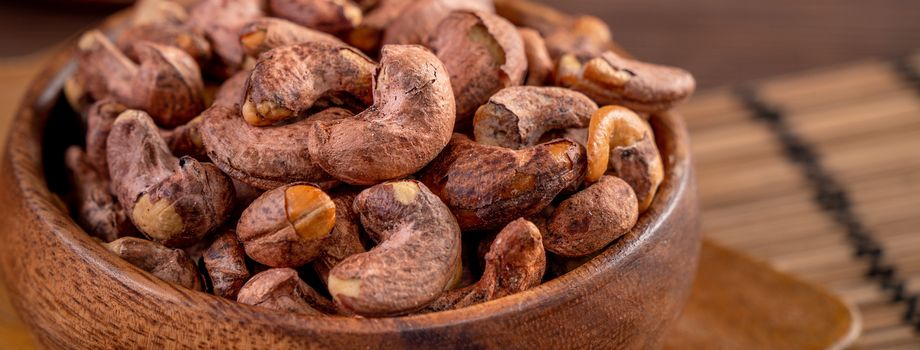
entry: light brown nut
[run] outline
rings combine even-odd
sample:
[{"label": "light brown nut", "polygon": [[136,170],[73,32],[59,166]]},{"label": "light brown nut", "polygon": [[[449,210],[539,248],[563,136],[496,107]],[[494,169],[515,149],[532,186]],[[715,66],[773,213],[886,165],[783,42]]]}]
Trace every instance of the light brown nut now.
[{"label": "light brown nut", "polygon": [[189,19],[187,23],[188,27],[195,31],[204,35],[209,41],[217,60],[207,67],[209,73],[220,78],[227,78],[243,68],[244,54],[239,38],[240,31],[244,25],[264,15],[263,8],[263,0],[201,0],[189,10]]},{"label": "light brown nut", "polygon": [[331,108],[312,116],[290,124],[262,127],[258,127],[247,124],[239,114],[237,109],[231,109],[223,106],[215,105],[204,112],[200,133],[209,157],[220,169],[235,179],[261,189],[268,190],[293,182],[301,181],[319,184],[330,188],[334,179],[319,167],[310,155],[309,146],[305,139],[312,126],[322,120],[347,118],[351,116],[351,112],[338,108]]},{"label": "light brown nut", "polygon": [[233,230],[226,230],[218,236],[204,252],[202,256],[204,265],[212,283],[214,294],[226,298],[235,300],[239,291],[249,278],[250,274],[246,265],[244,249]]},{"label": "light brown nut", "polygon": [[558,140],[519,150],[484,145],[473,142],[463,135],[455,134],[447,148],[417,176],[450,207],[462,230],[497,229],[520,217],[527,217],[540,211],[550,203],[559,193],[580,183],[584,175],[586,161],[584,148],[569,140]]},{"label": "light brown nut", "polygon": [[468,128],[471,119],[477,108],[488,100],[491,95],[505,87],[522,85],[527,68],[527,61],[522,40],[516,29],[511,23],[496,15],[482,12],[455,11],[442,21],[433,35],[430,46],[444,65],[450,75],[450,80],[456,101],[458,128]]},{"label": "light brown nut", "polygon": [[354,205],[366,230],[381,238],[381,243],[366,253],[355,254],[347,258],[334,267],[329,274],[327,285],[336,304],[344,310],[360,315],[373,317],[405,314],[422,308],[439,296],[450,284],[460,263],[460,229],[447,207],[421,183],[414,181],[400,181],[380,184],[363,191],[356,199]]},{"label": "light brown nut", "polygon": [[134,236],[139,234],[130,221],[125,210],[109,190],[109,182],[90,164],[88,155],[77,146],[71,146],[66,150],[65,162],[70,174],[70,181],[73,192],[72,205],[74,209],[78,223],[91,235],[107,242],[126,236]]},{"label": "light brown nut", "polygon": [[336,35],[344,35],[360,23],[362,19],[362,12],[359,6],[350,0],[268,0],[269,9],[273,16],[285,19],[309,28]]},{"label": "light brown nut", "polygon": [[561,202],[552,215],[544,241],[547,250],[562,256],[573,257],[588,255],[604,248],[611,242],[625,234],[635,225],[639,214],[636,196],[629,184],[613,176],[603,176],[599,181]]},{"label": "light brown nut", "polygon": [[583,60],[571,54],[564,55],[559,61],[556,75],[557,85],[570,88],[583,93],[602,105],[618,104],[640,112],[654,113],[669,109],[687,99],[695,90],[695,81],[690,73],[678,68],[647,63],[621,57],[610,50],[599,56]]},{"label": "light brown nut", "polygon": [[525,81],[525,85],[536,86],[541,86],[545,85],[552,75],[555,68],[553,61],[550,56],[545,42],[542,36],[535,30],[528,28],[518,28],[518,31],[524,45],[524,49],[527,61],[527,73]]},{"label": "light brown nut", "polygon": [[251,74],[246,87],[245,101],[241,108],[241,114],[250,125],[263,126],[302,116],[319,102],[331,102],[336,105],[369,105],[372,101],[372,85],[375,63],[354,48],[322,42],[310,42],[273,49],[262,54]]},{"label": "light brown nut", "polygon": [[89,162],[96,170],[103,179],[108,179],[108,171],[106,151],[106,141],[110,132],[115,119],[123,112],[127,109],[127,107],[110,99],[104,99],[93,103],[89,108],[87,114],[86,153],[86,157]]},{"label": "light brown nut", "polygon": [[108,168],[113,190],[122,206],[128,211],[132,221],[139,230],[156,242],[173,247],[193,244],[218,227],[227,219],[233,207],[233,190],[230,180],[214,164],[200,163],[189,156],[179,159],[172,155],[149,116],[142,111],[128,110],[116,119],[107,140],[107,150]]},{"label": "light brown nut", "polygon": [[540,284],[546,267],[546,256],[540,233],[536,225],[522,218],[511,222],[500,232],[492,242],[489,250],[485,257],[485,268],[482,276],[479,281],[472,285],[463,288],[447,291],[422,311],[426,312],[442,311],[461,308],[511,295],[534,287]]},{"label": "light brown nut", "polygon": [[638,199],[640,213],[645,211],[650,205],[664,176],[663,163],[655,142],[654,135],[650,126],[639,116],[625,107],[617,106],[606,106],[594,113],[589,126],[587,144],[588,169],[584,181],[591,183],[599,180],[608,168],[612,168],[617,176],[627,182],[633,189]]},{"label": "light brown nut", "polygon": [[421,47],[394,45],[383,48],[381,62],[374,78],[374,105],[352,118],[333,119],[318,121],[309,132],[307,142],[311,157],[327,172],[342,181],[353,184],[373,184],[388,180],[401,178],[416,172],[437,156],[449,140],[454,126],[455,110],[448,75],[441,63],[433,54]]},{"label": "light brown nut", "polygon": [[353,255],[366,252],[361,240],[361,230],[360,217],[353,207],[354,201],[358,194],[357,189],[346,187],[339,187],[330,194],[335,205],[335,223],[331,233],[324,243],[320,256],[311,264],[324,283],[328,279],[329,271],[346,258]]},{"label": "light brown nut", "polygon": [[196,265],[183,250],[170,248],[154,242],[134,237],[125,237],[102,245],[107,249],[133,265],[167,282],[173,283],[194,290],[202,290],[201,280]]},{"label": "light brown nut", "polygon": [[300,278],[295,270],[288,268],[274,268],[259,273],[254,276],[242,287],[237,298],[237,302],[270,309],[288,312],[319,316],[325,313],[334,313],[334,307],[329,300],[322,296]]},{"label": "light brown nut", "polygon": [[368,12],[366,12],[362,21],[354,30],[349,33],[348,42],[358,48],[369,53],[375,53],[379,50],[382,43],[384,30],[397,18],[401,15],[408,6],[412,4],[416,0],[379,0],[377,4]]},{"label": "light brown nut", "polygon": [[599,107],[586,96],[578,92],[564,88],[550,87],[521,86],[505,88],[489,98],[488,102],[477,109],[473,124],[476,142],[514,149],[518,149],[538,144],[544,134],[554,130],[577,128],[585,128],[589,125],[591,116]]},{"label": "light brown nut", "polygon": [[476,11],[490,13],[495,12],[491,0],[417,0],[410,5],[402,9],[401,14],[386,27],[382,43],[386,45],[395,44],[423,44],[428,43],[439,24],[443,20],[453,11],[459,10]]},{"label": "light brown nut", "polygon": [[278,47],[303,43],[308,42],[326,42],[335,44],[345,46],[343,42],[334,36],[320,31],[301,26],[289,21],[277,18],[267,18],[261,18],[249,23],[241,29],[240,38],[242,46],[246,54],[251,57],[256,58],[262,53]]},{"label": "light brown nut", "polygon": [[273,267],[299,267],[319,256],[325,240],[329,235],[335,222],[335,204],[319,187],[303,183],[295,183],[268,191],[258,198],[243,212],[237,225],[237,234],[245,249],[247,255],[257,262]]},{"label": "light brown nut", "polygon": [[204,109],[203,84],[198,66],[191,57],[177,48],[144,42],[135,45],[141,64],[137,66],[126,57],[99,31],[93,30],[83,35],[78,44],[79,62],[86,89],[98,100],[111,96],[117,101],[131,108],[141,109],[155,116],[158,125],[169,128],[184,124],[193,118]]},{"label": "light brown nut", "polygon": [[175,47],[186,53],[199,65],[207,65],[213,56],[211,46],[205,37],[181,25],[156,23],[158,24],[133,25],[127,28],[120,34],[116,42],[119,49],[124,52],[126,56],[136,61],[140,61],[140,55],[134,46],[140,42],[148,42]]}]

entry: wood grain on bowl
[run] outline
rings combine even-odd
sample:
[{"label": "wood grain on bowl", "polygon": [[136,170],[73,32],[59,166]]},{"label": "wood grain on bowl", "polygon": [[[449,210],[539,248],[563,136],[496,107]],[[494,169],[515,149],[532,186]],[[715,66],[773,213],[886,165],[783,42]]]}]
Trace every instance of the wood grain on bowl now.
[{"label": "wood grain on bowl", "polygon": [[[63,147],[79,138],[75,120],[59,93],[65,77],[73,72],[74,61],[68,51],[56,57],[31,87],[18,112],[0,170],[0,203],[7,211],[0,221],[0,276],[7,287],[15,309],[41,345],[50,348],[105,348],[130,346],[184,348],[314,347],[319,348],[430,348],[450,345],[463,348],[652,348],[660,346],[669,328],[677,320],[688,296],[694,276],[699,246],[696,194],[685,128],[680,116],[667,113],[651,118],[668,173],[651,208],[640,219],[635,228],[585,265],[565,275],[525,292],[466,308],[423,315],[376,319],[333,317],[311,317],[256,308],[163,282],[109,253],[79,228],[56,202],[52,189],[61,189]],[[119,16],[104,25],[109,31],[124,21]]]}]

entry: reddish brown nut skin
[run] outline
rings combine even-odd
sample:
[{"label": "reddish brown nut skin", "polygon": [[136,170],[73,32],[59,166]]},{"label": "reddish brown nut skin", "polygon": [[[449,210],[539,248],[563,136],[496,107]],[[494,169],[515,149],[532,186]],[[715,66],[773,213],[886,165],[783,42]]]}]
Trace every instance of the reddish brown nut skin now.
[{"label": "reddish brown nut skin", "polygon": [[535,30],[528,28],[517,28],[524,45],[524,49],[527,61],[527,72],[525,85],[534,86],[541,86],[545,85],[552,75],[555,68],[543,37]]},{"label": "reddish brown nut skin", "polygon": [[223,82],[215,95],[212,105],[222,106],[236,110],[238,110],[240,101],[242,101],[245,91],[245,85],[251,71],[241,70]]},{"label": "reddish brown nut skin", "polygon": [[233,230],[227,230],[218,236],[205,251],[202,257],[213,287],[213,293],[222,297],[235,300],[239,291],[249,278],[250,274],[246,265],[244,249],[238,240],[236,234]]},{"label": "reddish brown nut skin", "polygon": [[563,25],[558,27],[552,32],[546,34],[545,42],[550,56],[557,59],[563,55],[571,53],[581,57],[593,57],[599,55],[608,50],[619,49],[613,41],[611,32],[605,22],[599,18],[592,16],[581,16],[572,19]]},{"label": "reddish brown nut skin", "polygon": [[592,115],[599,107],[584,94],[565,88],[549,87],[521,86],[505,88],[489,98],[488,102],[479,108],[474,119],[474,132],[477,142],[514,149],[518,149],[538,144],[544,134],[553,130],[577,128],[585,128],[589,125]]},{"label": "reddish brown nut skin", "polygon": [[126,237],[107,243],[103,244],[107,249],[133,265],[167,282],[173,283],[194,290],[202,290],[201,280],[196,265],[183,250],[170,248],[151,241],[132,237]]},{"label": "reddish brown nut skin", "polygon": [[461,308],[510,295],[532,288],[540,284],[546,268],[546,257],[540,232],[536,226],[525,219],[521,218],[510,223],[497,234],[485,256],[485,267],[482,278],[476,283],[470,286],[445,292],[434,302],[425,308],[424,312],[430,312]]},{"label": "reddish brown nut skin", "polygon": [[235,179],[261,189],[268,190],[293,182],[301,181],[316,183],[329,187],[334,179],[321,168],[317,164],[310,155],[309,146],[305,139],[312,126],[321,120],[351,117],[351,112],[338,108],[327,109],[315,115],[290,124],[275,126],[258,127],[247,124],[239,114],[238,109],[215,105],[204,112],[200,133],[209,158],[224,172]]},{"label": "reddish brown nut skin", "polygon": [[477,11],[491,13],[495,11],[491,0],[416,0],[409,5],[401,9],[400,14],[388,24],[385,30],[382,43],[386,45],[399,44],[426,44],[429,40],[429,36],[433,34],[438,26],[452,11],[459,10]]},{"label": "reddish brown nut skin", "polygon": [[138,235],[124,208],[110,192],[110,183],[90,164],[88,155],[77,146],[72,146],[66,151],[65,162],[70,174],[71,185],[73,192],[72,205],[76,214],[76,218],[79,223],[89,234],[106,242],[112,241],[122,237]]},{"label": "reddish brown nut skin", "polygon": [[[299,267],[318,257],[322,250],[325,240],[332,228],[331,222],[327,231],[313,235],[300,234],[292,219],[288,191],[297,187],[317,187],[304,183],[296,183],[269,190],[256,199],[248,208],[244,210],[237,224],[236,232],[245,249],[246,255],[258,263],[273,267]],[[335,219],[333,206],[332,216],[328,219],[333,223]],[[332,201],[326,197],[326,201]]]},{"label": "reddish brown nut skin", "polygon": [[336,35],[343,35],[360,23],[362,18],[362,12],[358,5],[349,0],[268,0],[269,9],[272,15],[294,22],[309,28]]},{"label": "reddish brown nut skin", "polygon": [[556,81],[557,85],[570,88],[583,93],[591,98],[600,105],[622,105],[638,112],[651,113],[660,112],[671,108],[687,99],[695,89],[695,80],[689,72],[679,68],[647,63],[623,57],[611,51],[607,51],[599,56],[581,59],[571,55],[562,56],[558,64]]},{"label": "reddish brown nut skin", "polygon": [[379,183],[386,180],[402,178],[418,171],[438,155],[448,142],[454,126],[455,110],[447,72],[435,56],[421,46],[393,45],[383,48],[381,62],[374,78],[374,105],[352,118],[333,119],[316,122],[308,134],[307,143],[311,156],[321,168],[338,179],[351,184],[364,185]]},{"label": "reddish brown nut skin", "polygon": [[244,25],[264,15],[262,0],[201,0],[189,10],[188,27],[197,32],[203,34],[209,41],[217,60],[208,66],[208,72],[220,78],[228,77],[242,69],[244,54],[239,38],[239,32]]},{"label": "reddish brown nut skin", "polygon": [[204,110],[204,87],[199,68],[196,62],[186,53],[174,47],[148,43],[139,43],[134,45],[134,49],[140,59],[141,63],[138,74],[133,84],[134,92],[131,96],[122,96],[128,106],[134,108],[140,108],[157,117],[157,124],[166,128],[170,128],[185,124]]},{"label": "reddish brown nut skin", "polygon": [[527,61],[522,40],[515,27],[508,21],[494,14],[479,12],[455,11],[440,23],[432,38],[430,46],[444,64],[450,76],[450,80],[456,101],[458,128],[468,128],[471,119],[477,108],[488,100],[490,96],[503,88],[522,84],[527,68]]},{"label": "reddish brown nut skin", "polygon": [[214,164],[200,163],[189,156],[178,159],[171,154],[157,127],[146,113],[129,109],[116,119],[107,140],[107,154],[109,174],[112,181],[112,189],[138,229],[153,240],[171,247],[191,245],[225,222],[233,207],[233,190],[230,180]]},{"label": "reddish brown nut skin", "polygon": [[455,134],[450,143],[435,161],[418,174],[419,179],[423,182],[449,206],[464,231],[471,230],[498,229],[517,218],[530,216],[542,210],[562,191],[582,181],[585,172],[586,160],[584,148],[570,140],[557,140],[516,151],[501,147],[482,145],[469,140],[466,136]]},{"label": "reddish brown nut skin", "polygon": [[329,301],[320,295],[300,278],[295,270],[288,268],[274,268],[259,273],[254,276],[243,286],[238,295],[237,301],[241,303],[276,310],[317,316],[334,312],[334,308]]},{"label": "reddish brown nut skin", "polygon": [[572,257],[585,256],[600,250],[629,231],[635,224],[639,215],[637,198],[630,185],[618,178],[611,176],[604,176],[597,182],[561,202],[553,214],[548,226],[548,231],[544,239],[546,249],[561,256]]},{"label": "reddish brown nut skin", "polygon": [[106,151],[106,141],[110,132],[115,119],[123,112],[127,109],[127,107],[110,99],[104,99],[93,103],[89,108],[87,114],[86,155],[88,161],[104,179],[108,179],[108,171]]},{"label": "reddish brown nut skin", "polygon": [[318,41],[331,43],[341,45],[345,45],[341,40],[329,34],[317,30],[311,29],[283,19],[266,17],[255,20],[244,26],[240,33],[240,39],[243,45],[243,48],[247,55],[256,58],[262,53],[279,47],[307,42],[314,42]]},{"label": "reddish brown nut skin", "polygon": [[372,101],[372,86],[375,63],[354,48],[323,42],[309,42],[300,44],[276,48],[261,55],[247,82],[245,100],[241,107],[241,113],[248,123],[263,126],[304,115],[319,102],[327,103],[332,102],[337,105],[350,104],[369,105]]},{"label": "reddish brown nut skin", "polygon": [[410,313],[425,306],[436,298],[448,287],[460,265],[460,229],[448,209],[438,198],[419,182],[405,180],[380,184],[363,191],[354,201],[354,208],[360,215],[362,224],[366,229],[382,239],[381,243],[366,253],[352,255],[335,266],[330,273],[327,284],[335,302],[343,310],[364,316],[377,317]]},{"label": "reddish brown nut skin", "polygon": [[366,252],[361,240],[361,230],[360,217],[353,207],[354,201],[359,192],[357,188],[343,186],[338,188],[330,194],[335,205],[336,211],[336,221],[332,231],[324,243],[321,254],[311,265],[323,281],[327,281],[330,270],[346,258],[353,255]]},{"label": "reddish brown nut skin", "polygon": [[197,64],[202,65],[208,64],[212,56],[212,51],[210,43],[201,35],[183,26],[172,24],[154,23],[152,24],[135,25],[125,29],[117,39],[117,46],[130,58],[136,61],[139,61],[139,55],[134,46],[139,42],[145,41],[163,45],[175,47],[183,51],[193,58]]}]

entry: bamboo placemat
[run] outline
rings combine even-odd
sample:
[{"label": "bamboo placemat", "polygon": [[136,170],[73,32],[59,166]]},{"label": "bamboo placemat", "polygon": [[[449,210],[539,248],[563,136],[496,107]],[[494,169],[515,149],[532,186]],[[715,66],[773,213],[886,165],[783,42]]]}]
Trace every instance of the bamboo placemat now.
[{"label": "bamboo placemat", "polygon": [[696,95],[691,103],[681,108],[687,120],[692,140],[702,207],[703,233],[712,239],[765,260],[778,269],[824,286],[859,308],[863,321],[863,333],[856,343],[859,348],[920,349],[920,197],[920,54],[897,61],[869,61],[760,82],[747,87],[722,89]]}]

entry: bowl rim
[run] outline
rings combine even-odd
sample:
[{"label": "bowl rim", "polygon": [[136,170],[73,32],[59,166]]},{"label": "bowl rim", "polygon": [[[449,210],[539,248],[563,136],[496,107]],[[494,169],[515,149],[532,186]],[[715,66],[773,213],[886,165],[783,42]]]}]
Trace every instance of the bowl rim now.
[{"label": "bowl rim", "polygon": [[[236,308],[235,312],[222,312],[223,316],[239,313],[257,314],[275,327],[294,332],[305,329],[321,332],[388,333],[395,329],[406,331],[453,326],[509,314],[522,310],[561,303],[573,297],[568,291],[580,285],[588,285],[604,271],[637,258],[649,246],[645,242],[654,240],[660,226],[667,221],[682,198],[694,192],[688,135],[682,117],[674,111],[654,115],[650,120],[665,164],[665,177],[651,206],[640,218],[631,231],[606,247],[602,252],[574,270],[523,292],[459,309],[424,314],[376,318],[314,316],[271,310],[243,304],[204,292],[189,290],[158,279],[110,253],[75,223],[66,210],[56,207],[42,165],[43,134],[55,104],[59,102],[64,81],[77,69],[74,57],[75,38],[55,55],[30,86],[15,114],[15,122],[11,125],[4,156],[24,205],[23,209],[33,214],[48,213],[59,215],[52,220],[39,220],[39,231],[51,232],[62,245],[129,289],[146,293],[150,297],[174,302],[181,297],[183,304],[198,303],[221,308]],[[109,35],[130,16],[130,8],[109,17],[97,28]]]}]

